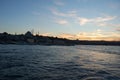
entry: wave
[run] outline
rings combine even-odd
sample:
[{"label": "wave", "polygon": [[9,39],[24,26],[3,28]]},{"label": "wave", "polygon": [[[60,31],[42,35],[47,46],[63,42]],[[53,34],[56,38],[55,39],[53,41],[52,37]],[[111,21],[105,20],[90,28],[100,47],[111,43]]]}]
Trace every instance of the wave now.
[{"label": "wave", "polygon": [[95,51],[102,53],[115,54],[116,54],[120,55],[120,47],[118,46],[102,46],[98,45],[100,46],[94,45],[78,45],[80,46],[76,46],[76,49],[84,50]]}]

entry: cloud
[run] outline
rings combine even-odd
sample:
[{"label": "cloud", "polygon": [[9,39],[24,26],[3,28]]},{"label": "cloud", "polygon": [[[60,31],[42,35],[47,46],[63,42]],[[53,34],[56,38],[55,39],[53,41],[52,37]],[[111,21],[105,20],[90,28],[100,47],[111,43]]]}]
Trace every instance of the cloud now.
[{"label": "cloud", "polygon": [[75,37],[75,35],[66,33],[61,33],[63,34],[59,34],[58,37],[61,38],[74,39]]},{"label": "cloud", "polygon": [[59,6],[63,6],[65,4],[63,2],[59,0],[55,0],[54,3]]},{"label": "cloud", "polygon": [[79,23],[80,25],[84,25],[89,22],[91,22],[91,19],[83,18],[77,18],[79,19]]},{"label": "cloud", "polygon": [[98,22],[103,22],[112,20],[116,18],[116,16],[107,16],[103,17],[98,17],[94,19],[93,20],[93,21]]},{"label": "cloud", "polygon": [[101,38],[106,37],[108,36],[104,35],[103,31],[99,29],[98,30],[91,32],[82,32],[78,33],[76,38],[80,39],[81,40],[104,40]]},{"label": "cloud", "polygon": [[57,16],[66,17],[75,17],[77,15],[77,11],[76,10],[72,10],[65,13],[59,11],[55,8],[52,8],[50,9],[53,14]]},{"label": "cloud", "polygon": [[119,32],[120,32],[120,27],[115,30]]},{"label": "cloud", "polygon": [[116,16],[106,16],[104,17],[91,18],[86,18],[78,17],[78,20],[80,25],[84,25],[88,23],[92,23],[97,24],[100,26],[104,25],[103,22],[106,22],[112,20],[116,18]]},{"label": "cloud", "polygon": [[56,20],[58,21],[54,21],[59,24],[64,25],[68,24],[68,21],[66,20]]},{"label": "cloud", "polygon": [[77,11],[75,10],[70,10],[72,11],[69,11],[65,14],[69,17],[77,17]]},{"label": "cloud", "polygon": [[51,33],[44,33],[40,35],[44,36],[51,36],[53,34]]},{"label": "cloud", "polygon": [[66,14],[58,11],[57,9],[53,8],[50,9],[53,14],[57,16],[66,16]]},{"label": "cloud", "polygon": [[[92,24],[99,26],[119,26],[120,24],[110,24],[112,23],[109,24],[108,22],[113,20],[117,18],[117,16],[111,16],[107,15],[100,17],[91,18],[83,17],[77,15],[78,11],[74,10],[67,11],[65,12],[61,12],[56,9],[56,8],[52,8],[50,9],[53,14],[58,17],[63,17],[67,19],[69,18],[74,21],[77,21],[75,22],[81,25],[79,26],[83,26],[89,23]],[[57,22],[59,23],[63,23],[63,22],[59,21],[61,22]],[[68,23],[66,22],[64,20],[64,24],[65,23]]]},{"label": "cloud", "polygon": [[58,37],[70,39],[74,40],[72,39],[86,40],[100,40],[113,41],[120,41],[120,38],[119,33],[111,32],[106,32],[99,29],[98,30],[90,32],[82,32],[72,35],[74,34],[68,34],[64,33],[59,35]]},{"label": "cloud", "polygon": [[113,27],[120,27],[120,24],[115,24],[104,22],[102,23],[98,23],[98,26],[102,26],[105,27],[103,26],[108,27],[106,26],[110,27],[108,26]]}]

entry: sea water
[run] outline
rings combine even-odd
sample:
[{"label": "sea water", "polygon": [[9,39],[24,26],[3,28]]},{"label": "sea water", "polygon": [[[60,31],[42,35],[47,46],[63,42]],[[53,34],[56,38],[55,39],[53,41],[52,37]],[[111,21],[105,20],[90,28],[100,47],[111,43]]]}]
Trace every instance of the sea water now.
[{"label": "sea water", "polygon": [[49,46],[31,45],[0,45],[0,80],[120,80],[120,46],[99,46],[87,45],[67,46]]}]

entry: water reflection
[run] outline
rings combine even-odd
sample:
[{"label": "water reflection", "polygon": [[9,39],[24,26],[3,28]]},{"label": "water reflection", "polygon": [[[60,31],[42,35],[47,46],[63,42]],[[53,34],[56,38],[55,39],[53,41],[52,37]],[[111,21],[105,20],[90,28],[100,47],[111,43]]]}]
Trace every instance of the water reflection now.
[{"label": "water reflection", "polygon": [[[120,66],[119,68],[120,62],[119,64],[120,58],[119,60],[120,55],[111,53],[105,53],[105,51],[100,51],[88,49],[87,48],[86,46],[80,46],[79,45],[76,49],[76,46],[37,46],[31,45],[33,46],[25,45],[15,45],[17,46],[9,45],[5,46],[3,45],[1,49],[0,47],[0,62],[1,66],[0,67],[0,79],[3,80],[119,80],[120,78],[119,76],[120,72]],[[85,48],[85,47],[86,47],[86,51]]]},{"label": "water reflection", "polygon": [[81,49],[77,50],[77,54],[73,54],[75,55],[73,56],[77,55],[75,56],[77,57],[73,57],[73,59],[74,61],[80,63],[78,64],[83,64],[82,68],[83,67],[88,68],[96,68],[94,69],[99,68],[97,69],[102,68],[107,68],[109,67],[105,65],[108,65],[119,64],[120,59],[119,58],[120,56],[119,55],[106,53],[101,52],[97,51],[83,50],[82,49],[80,50]]},{"label": "water reflection", "polygon": [[115,61],[115,63],[119,61],[117,60],[118,56],[114,54],[110,54],[97,52],[92,52],[90,58],[92,60],[95,62],[99,62],[110,63],[114,63]]}]

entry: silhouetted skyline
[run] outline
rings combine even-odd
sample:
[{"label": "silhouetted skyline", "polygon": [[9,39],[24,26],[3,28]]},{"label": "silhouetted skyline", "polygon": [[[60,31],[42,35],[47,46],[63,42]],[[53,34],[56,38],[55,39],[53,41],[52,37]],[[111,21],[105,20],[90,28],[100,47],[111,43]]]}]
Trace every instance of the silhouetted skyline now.
[{"label": "silhouetted skyline", "polygon": [[34,34],[39,33],[40,35],[49,36],[56,36],[60,38],[76,39],[85,40],[97,40],[120,41],[120,9],[120,0],[0,0],[0,33],[5,32],[7,32],[12,34],[16,33],[18,34],[25,33],[26,31],[34,29]]}]

